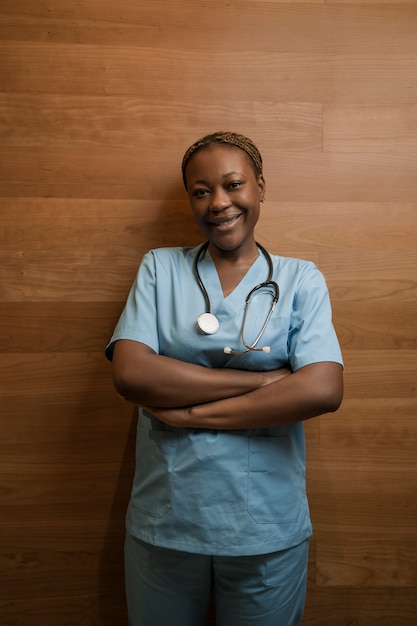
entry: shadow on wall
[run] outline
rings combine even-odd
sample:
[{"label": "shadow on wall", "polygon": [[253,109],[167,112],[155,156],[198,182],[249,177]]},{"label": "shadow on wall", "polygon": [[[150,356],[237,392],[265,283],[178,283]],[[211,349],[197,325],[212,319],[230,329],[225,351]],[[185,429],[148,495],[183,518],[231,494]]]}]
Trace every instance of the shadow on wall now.
[{"label": "shadow on wall", "polygon": [[167,191],[166,197],[159,204],[156,211],[155,219],[152,224],[152,234],[159,246],[193,246],[203,241],[203,236],[197,227],[190,206],[188,196],[180,180]]},{"label": "shadow on wall", "polygon": [[[99,587],[98,626],[124,626],[128,623],[125,596],[123,550],[125,531],[125,525],[124,518],[130,494],[134,468],[134,456],[137,416],[136,406],[132,412],[130,423],[128,427],[125,448],[120,463],[113,500],[110,508],[108,520],[100,555],[99,572]],[[127,426],[121,419],[121,428]]]}]

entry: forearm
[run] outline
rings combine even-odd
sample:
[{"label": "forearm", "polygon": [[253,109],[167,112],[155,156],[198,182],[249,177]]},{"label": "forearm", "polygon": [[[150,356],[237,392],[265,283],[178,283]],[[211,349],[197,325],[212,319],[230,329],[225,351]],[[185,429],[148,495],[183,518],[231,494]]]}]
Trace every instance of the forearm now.
[{"label": "forearm", "polygon": [[120,395],[130,402],[144,406],[175,407],[203,404],[242,395],[269,383],[279,375],[275,372],[253,372],[229,369],[208,368],[159,355],[143,344],[131,341],[124,340],[116,343],[113,358],[113,378],[116,389]]},{"label": "forearm", "polygon": [[254,390],[243,395],[189,408],[189,426],[199,428],[209,428],[221,430],[264,428],[301,421],[329,412],[337,410],[342,399],[343,392],[342,369],[337,363],[321,363],[306,367],[293,374],[271,384]]},{"label": "forearm", "polygon": [[324,362],[307,366],[292,374],[283,374],[281,378],[267,385],[237,396],[202,404],[171,409],[148,406],[147,408],[159,419],[172,426],[182,428],[199,428],[221,430],[264,428],[305,420],[329,412],[333,412],[339,407],[343,393],[342,368],[338,363]]}]

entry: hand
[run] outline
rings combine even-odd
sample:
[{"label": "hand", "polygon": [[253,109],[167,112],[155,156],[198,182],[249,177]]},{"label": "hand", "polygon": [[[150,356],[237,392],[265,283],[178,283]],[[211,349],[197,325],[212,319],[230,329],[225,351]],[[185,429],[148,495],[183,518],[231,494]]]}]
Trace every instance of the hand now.
[{"label": "hand", "polygon": [[285,368],[279,368],[281,369],[263,372],[262,373],[264,380],[261,386],[265,386],[278,381],[293,373],[289,369]]}]

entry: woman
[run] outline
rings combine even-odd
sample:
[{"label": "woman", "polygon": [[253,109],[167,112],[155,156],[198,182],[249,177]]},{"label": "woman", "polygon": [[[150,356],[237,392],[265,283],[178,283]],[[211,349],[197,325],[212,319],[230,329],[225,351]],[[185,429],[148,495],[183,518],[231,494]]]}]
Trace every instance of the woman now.
[{"label": "woman", "polygon": [[295,626],[301,623],[305,600],[308,544],[311,526],[305,488],[305,452],[303,420],[338,409],[343,393],[341,353],[331,320],[331,310],[325,280],[311,262],[271,255],[256,243],[254,231],[265,195],[261,155],[251,140],[238,134],[221,132],[206,136],[191,146],[183,157],[182,172],[194,219],[207,240],[201,247],[154,249],[145,255],[125,307],[106,352],[113,363],[114,384],[120,396],[139,406],[136,472],[128,511],[125,556],[129,626],[205,626],[212,585],[215,591],[217,626]]}]

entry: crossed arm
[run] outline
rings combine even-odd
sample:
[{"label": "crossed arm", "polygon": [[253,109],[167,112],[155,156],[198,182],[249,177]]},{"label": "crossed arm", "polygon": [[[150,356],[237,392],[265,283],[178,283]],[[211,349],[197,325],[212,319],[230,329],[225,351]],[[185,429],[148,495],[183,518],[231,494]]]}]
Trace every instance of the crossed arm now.
[{"label": "crossed arm", "polygon": [[341,365],[334,362],[319,362],[304,367],[293,373],[286,369],[263,372],[208,368],[159,355],[146,345],[135,341],[121,340],[115,343],[113,358],[113,376],[115,387],[119,394],[128,401],[146,408],[160,420],[174,427],[203,428],[219,430],[261,428],[305,420],[324,413],[336,411],[341,402],[343,393],[343,378]]}]

